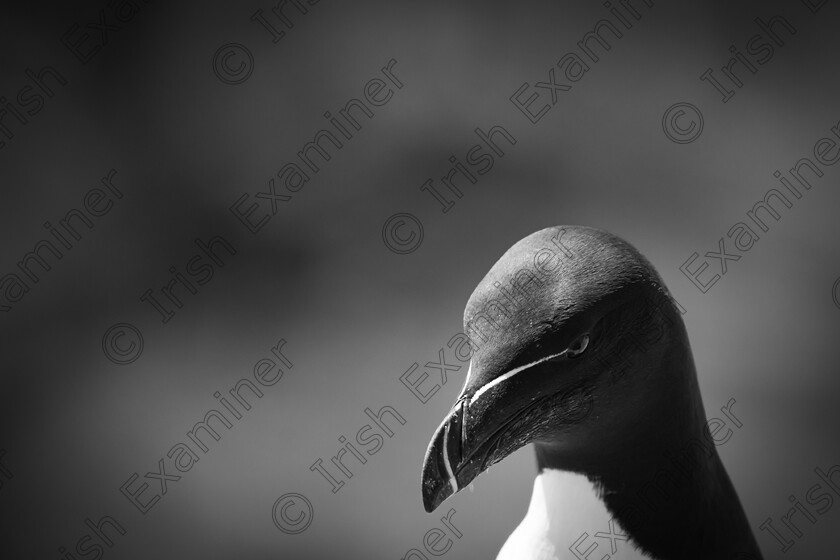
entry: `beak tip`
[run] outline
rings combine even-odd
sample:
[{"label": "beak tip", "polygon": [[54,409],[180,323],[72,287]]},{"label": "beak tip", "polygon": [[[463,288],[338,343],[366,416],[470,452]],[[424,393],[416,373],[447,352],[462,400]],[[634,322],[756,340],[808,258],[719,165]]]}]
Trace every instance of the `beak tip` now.
[{"label": "beak tip", "polygon": [[434,480],[424,479],[423,484],[423,502],[424,508],[427,513],[431,513],[437,509],[441,503],[453,494],[452,489],[448,481],[440,481],[440,479]]},{"label": "beak tip", "polygon": [[442,464],[443,460],[442,454],[446,452],[443,443],[443,429],[441,429],[433,439],[426,453],[422,474],[422,493],[424,509],[429,513],[433,512],[442,502],[454,493],[448,476],[444,474],[445,468]]},{"label": "beak tip", "polygon": [[423,500],[424,506],[425,511],[428,513],[432,513],[437,507],[429,497],[425,496],[424,496]]}]

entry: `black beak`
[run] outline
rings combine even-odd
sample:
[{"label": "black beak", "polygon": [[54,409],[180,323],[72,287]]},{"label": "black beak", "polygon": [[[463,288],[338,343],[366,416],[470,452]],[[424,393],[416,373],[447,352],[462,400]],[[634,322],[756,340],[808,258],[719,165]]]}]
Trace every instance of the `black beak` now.
[{"label": "black beak", "polygon": [[528,442],[522,441],[517,444],[510,436],[514,431],[512,427],[531,410],[537,407],[524,402],[517,412],[508,415],[495,413],[490,417],[491,408],[482,405],[474,406],[468,404],[466,400],[460,400],[437,431],[427,451],[423,469],[423,496],[425,511],[432,512],[447,498],[468,485],[491,465],[499,461]]},{"label": "black beak", "polygon": [[473,379],[484,382],[477,386],[465,386],[455,405],[434,435],[425,455],[422,476],[422,490],[424,506],[427,512],[432,512],[447,498],[467,486],[487,468],[535,439],[541,428],[556,422],[566,425],[579,423],[589,415],[593,407],[592,393],[582,378],[570,379],[558,387],[556,375],[547,375],[541,364],[515,373],[511,372],[487,381],[487,377],[477,376]]},{"label": "black beak", "polygon": [[[469,473],[462,467],[462,462],[465,439],[464,431],[465,426],[464,422],[468,419],[467,403],[460,399],[436,432],[426,452],[422,476],[422,490],[424,507],[427,512],[432,512],[447,498],[456,492],[475,477],[479,472]],[[460,483],[457,476],[460,475]]]},{"label": "black beak", "polygon": [[557,386],[556,377],[540,372],[540,366],[508,376],[503,375],[478,387],[465,387],[454,407],[434,435],[425,455],[422,477],[422,490],[424,505],[427,512],[433,511],[447,498],[468,485],[488,467],[533,440],[537,428],[550,420],[546,411],[552,411],[551,416],[566,423],[577,422],[587,416],[592,407],[591,395],[578,380],[562,389]]}]

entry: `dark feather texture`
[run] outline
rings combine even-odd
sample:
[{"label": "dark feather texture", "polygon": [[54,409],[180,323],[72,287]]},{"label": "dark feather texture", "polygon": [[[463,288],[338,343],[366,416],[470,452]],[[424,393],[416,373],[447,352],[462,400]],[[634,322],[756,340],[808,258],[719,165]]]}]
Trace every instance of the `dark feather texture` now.
[{"label": "dark feather texture", "polygon": [[632,246],[610,233],[579,225],[543,229],[514,244],[491,268],[468,300],[463,323],[473,343],[471,373],[455,406],[427,450],[423,474],[423,500],[429,512],[493,464],[528,443],[535,443],[539,467],[583,473],[599,488],[606,506],[638,547],[657,559],[761,559],[760,553],[740,502],[709,435],[688,337],[680,314],[654,267]]}]

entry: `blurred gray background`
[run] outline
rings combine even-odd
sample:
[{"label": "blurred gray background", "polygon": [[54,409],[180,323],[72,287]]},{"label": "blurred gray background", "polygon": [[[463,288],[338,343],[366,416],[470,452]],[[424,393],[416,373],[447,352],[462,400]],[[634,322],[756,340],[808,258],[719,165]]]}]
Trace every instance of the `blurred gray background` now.
[{"label": "blurred gray background", "polygon": [[[838,337],[840,314],[831,290],[840,273],[838,169],[829,166],[756,243],[704,294],[678,270],[693,252],[717,251],[719,239],[777,184],[773,171],[786,171],[840,124],[838,7],[831,1],[812,10],[802,2],[635,2],[640,16],[585,75],[534,125],[508,99],[525,81],[540,97],[533,108],[552,102],[549,93],[532,87],[601,19],[616,20],[600,2],[317,2],[304,14],[287,4],[294,27],[284,27],[267,2],[102,2],[3,4],[0,27],[0,105],[13,104],[27,124],[6,108],[1,121],[13,135],[0,134],[0,274],[22,274],[16,263],[62,219],[112,169],[123,197],[57,261],[16,303],[9,303],[10,277],[1,285],[0,342],[1,555],[10,558],[64,558],[76,545],[90,531],[83,520],[111,516],[127,531],[101,550],[105,558],[402,558],[451,507],[460,532],[445,558],[492,558],[526,511],[536,466],[531,448],[521,449],[429,516],[422,508],[419,471],[427,444],[464,382],[464,366],[423,405],[399,380],[409,366],[433,361],[461,326],[463,307],[476,283],[511,244],[540,228],[564,223],[602,227],[627,239],[652,261],[684,308],[707,413],[711,418],[732,397],[742,426],[720,450],[766,558],[836,557],[840,494],[813,525],[799,518],[803,534],[787,553],[759,525],[769,516],[775,523],[818,479],[813,470],[838,464]],[[228,209],[243,193],[260,206],[253,220],[271,210],[267,200],[253,198],[326,122],[324,111],[338,112],[391,59],[403,85],[345,145],[254,235]],[[158,480],[144,477],[207,411],[263,358],[282,337],[292,366],[217,443],[187,472],[167,484],[167,493],[143,516],[119,490],[134,472],[150,485],[144,499],[160,492]],[[474,186],[461,180],[463,195],[447,213],[420,187],[429,177],[437,182],[477,141],[473,129],[502,125],[518,140]],[[178,288],[184,304],[166,324],[140,295],[161,288],[199,252],[193,241],[219,235],[237,250],[194,295]],[[406,421],[363,466],[347,455],[353,475],[337,493],[310,466],[321,457],[325,464],[369,420],[363,410],[392,406]],[[732,44],[744,55],[758,18],[786,17],[797,34],[776,27],[784,43],[754,74],[738,67],[743,85],[728,102],[699,75],[727,64]],[[703,133],[691,143],[674,143],[662,132],[663,113],[677,102],[690,102],[703,113]],[[396,213],[410,213],[423,223],[424,239],[414,252],[396,255],[383,244],[383,223]],[[315,511],[310,526],[300,534],[284,534],[271,519],[276,499],[291,492],[306,496]],[[143,333],[143,352],[131,364],[117,365],[102,352],[105,331],[126,322]],[[243,44],[253,55],[252,74],[239,85],[226,84],[214,72],[214,52],[229,43]],[[66,79],[32,116],[17,95],[47,65]],[[67,33],[85,49],[101,47],[85,64],[61,40]],[[249,18],[259,11],[286,35],[274,43],[268,29]],[[720,269],[716,260],[708,259],[704,282]]]}]

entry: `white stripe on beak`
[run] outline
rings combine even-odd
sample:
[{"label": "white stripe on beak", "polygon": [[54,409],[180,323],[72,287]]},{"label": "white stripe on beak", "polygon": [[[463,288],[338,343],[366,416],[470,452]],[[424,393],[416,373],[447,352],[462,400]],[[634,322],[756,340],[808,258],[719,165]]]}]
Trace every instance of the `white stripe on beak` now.
[{"label": "white stripe on beak", "polygon": [[486,391],[500,383],[523,371],[548,360],[558,357],[566,353],[567,349],[557,354],[550,355],[525,365],[513,369],[494,379],[483,386],[471,397],[471,402],[476,400]]},{"label": "white stripe on beak", "polygon": [[458,483],[451,466],[448,451],[448,437],[450,424],[447,421],[444,428],[443,443],[443,455],[444,463],[449,479],[449,481],[453,494],[458,491]]}]

